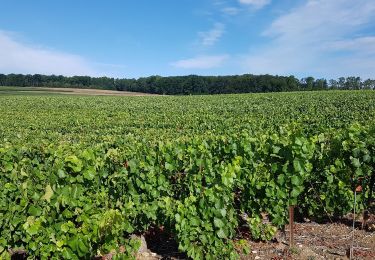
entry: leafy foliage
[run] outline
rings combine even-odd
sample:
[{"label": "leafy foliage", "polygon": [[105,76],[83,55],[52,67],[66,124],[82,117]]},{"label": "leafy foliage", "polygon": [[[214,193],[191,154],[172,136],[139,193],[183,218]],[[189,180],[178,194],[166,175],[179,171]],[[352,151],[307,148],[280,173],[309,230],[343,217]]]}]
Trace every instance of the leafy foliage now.
[{"label": "leafy foliage", "polygon": [[[0,145],[0,226],[5,228],[0,229],[0,256],[6,259],[9,249],[25,249],[31,258],[53,258],[78,259],[113,253],[119,258],[134,258],[140,243],[130,235],[141,233],[153,226],[162,226],[171,232],[179,244],[179,249],[194,259],[236,259],[239,245],[246,251],[242,241],[237,242],[238,229],[243,225],[249,228],[254,239],[270,240],[278,229],[287,223],[287,207],[294,204],[306,216],[320,217],[345,214],[353,208],[353,191],[357,185],[361,185],[364,191],[358,195],[358,209],[365,207],[371,189],[375,158],[375,130],[372,119],[361,125],[349,123],[354,117],[359,121],[372,115],[360,114],[354,106],[347,116],[331,122],[326,120],[328,113],[300,115],[305,119],[310,117],[315,127],[311,128],[301,120],[292,122],[275,118],[273,127],[263,126],[263,130],[250,127],[227,129],[236,119],[229,119],[220,126],[209,120],[204,128],[190,117],[195,113],[180,118],[171,116],[169,123],[172,130],[184,120],[190,122],[195,135],[168,135],[166,130],[161,138],[149,129],[137,129],[138,135],[122,133],[131,126],[123,127],[101,117],[90,118],[101,126],[91,132],[78,122],[81,118],[76,114],[66,114],[59,122],[62,128],[71,126],[69,135],[51,134],[48,129],[55,127],[54,123],[38,125],[45,117],[34,120],[39,133],[32,140],[29,134],[35,131],[31,129],[25,130],[22,120],[8,121],[0,127],[5,130],[15,126],[12,131],[23,136],[8,139],[15,135],[4,133],[6,139]],[[78,102],[74,103],[83,111],[89,108]],[[235,97],[218,97],[219,103]],[[216,113],[201,115],[209,117],[214,120]],[[215,132],[210,130],[213,126],[221,128]],[[296,109],[298,101],[291,96]],[[132,123],[138,122],[144,117],[137,117]],[[271,102],[269,111],[276,111]],[[229,102],[223,108],[232,109]],[[235,111],[232,117],[242,117]],[[170,100],[163,100],[167,105],[171,105]],[[109,122],[114,123],[107,127],[103,125]],[[109,101],[103,98],[95,101]],[[31,115],[24,110],[26,117]],[[266,96],[272,100],[275,96]]]},{"label": "leafy foliage", "polygon": [[5,75],[0,73],[0,86],[36,87],[81,88],[106,89],[124,91],[132,91],[157,94],[178,95],[205,94],[253,93],[295,91],[306,91],[317,90],[340,89],[348,90],[369,89],[375,89],[375,80],[371,79],[363,80],[359,77],[342,77],[337,80],[329,80],[329,84],[325,79],[315,79],[312,77],[303,78],[300,80],[293,76],[261,75],[254,75],[250,74],[227,76],[200,76],[196,75],[163,77],[159,76],[142,77],[137,79],[122,79],[103,77],[75,76],[70,77],[51,75],[50,76],[37,74],[32,75],[12,74]]}]

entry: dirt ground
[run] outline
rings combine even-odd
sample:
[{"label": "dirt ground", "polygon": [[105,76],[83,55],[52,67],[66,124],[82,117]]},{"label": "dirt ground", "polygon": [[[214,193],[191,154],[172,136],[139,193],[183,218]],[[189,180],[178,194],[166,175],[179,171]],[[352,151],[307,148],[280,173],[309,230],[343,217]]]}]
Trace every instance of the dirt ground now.
[{"label": "dirt ground", "polygon": [[[264,259],[272,259],[276,260],[287,259],[304,259],[308,260],[329,259],[349,259],[349,250],[353,240],[354,251],[354,255],[353,259],[375,259],[375,232],[360,229],[360,222],[356,222],[356,228],[354,232],[354,240],[351,223],[348,218],[346,221],[320,224],[312,222],[306,223],[295,223],[294,236],[294,245],[291,249],[289,246],[289,231],[287,228],[284,232],[279,232],[273,240],[269,242],[255,242],[248,238],[248,243],[250,247],[250,254],[241,256],[241,260]],[[138,255],[137,259],[142,260],[171,259],[188,259],[186,255],[178,252],[178,245],[171,237],[159,230],[155,229],[145,235],[147,243],[146,248],[148,249]]]},{"label": "dirt ground", "polygon": [[156,96],[153,94],[141,93],[137,92],[119,91],[111,90],[89,89],[64,88],[45,88],[39,87],[37,88],[28,88],[28,89],[24,91],[19,91],[30,93],[30,92],[47,93],[65,94],[76,95],[89,95],[108,96]]},{"label": "dirt ground", "polygon": [[353,238],[352,226],[342,223],[328,223],[324,224],[310,223],[296,223],[294,235],[295,246],[289,249],[289,233],[287,229],[284,235],[281,231],[273,241],[267,243],[250,241],[252,254],[242,257],[242,259],[305,259],[309,260],[318,259],[349,259],[349,250],[353,240],[354,250],[354,259],[375,259],[375,232],[355,229]]}]

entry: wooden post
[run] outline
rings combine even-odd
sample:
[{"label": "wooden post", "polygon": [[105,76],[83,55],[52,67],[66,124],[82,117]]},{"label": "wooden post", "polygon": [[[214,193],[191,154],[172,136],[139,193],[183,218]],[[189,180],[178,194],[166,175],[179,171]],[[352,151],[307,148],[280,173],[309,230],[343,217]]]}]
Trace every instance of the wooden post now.
[{"label": "wooden post", "polygon": [[354,241],[355,237],[354,236],[355,228],[356,210],[355,212],[356,206],[356,198],[357,190],[362,190],[362,188],[359,189],[358,186],[354,192],[354,199],[353,216],[353,220],[352,235],[352,239],[350,249],[350,254],[349,259],[352,260],[354,255]]},{"label": "wooden post", "polygon": [[364,229],[366,227],[366,223],[369,217],[369,214],[368,207],[369,209],[372,202],[372,199],[373,189],[375,185],[375,172],[372,172],[370,180],[369,187],[368,198],[366,203],[365,208],[363,215],[362,229]]},{"label": "wooden post", "polygon": [[291,249],[294,245],[294,206],[289,206],[289,246]]},{"label": "wooden post", "polygon": [[363,213],[362,224],[362,230],[366,228],[367,221],[369,218],[369,210],[365,209],[364,209]]}]

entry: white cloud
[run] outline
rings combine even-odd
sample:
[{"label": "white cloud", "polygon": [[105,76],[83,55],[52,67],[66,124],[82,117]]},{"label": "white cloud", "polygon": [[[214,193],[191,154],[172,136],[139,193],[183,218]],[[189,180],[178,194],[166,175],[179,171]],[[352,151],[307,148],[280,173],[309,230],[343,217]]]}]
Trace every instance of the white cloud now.
[{"label": "white cloud", "polygon": [[270,0],[238,0],[239,2],[240,3],[246,5],[250,5],[254,7],[255,8],[259,9],[267,5],[272,1]]},{"label": "white cloud", "polygon": [[328,50],[344,51],[348,51],[360,53],[366,55],[374,55],[375,53],[375,36],[368,36],[364,37],[359,37],[351,39],[341,40],[335,41],[331,43],[330,43],[326,46]]},{"label": "white cloud", "polygon": [[310,75],[333,77],[353,75],[358,75],[364,77],[375,77],[375,34],[372,30],[366,33],[366,27],[375,23],[375,1],[359,0],[355,1],[349,0],[309,0],[304,4],[277,18],[262,35],[269,38],[269,43],[245,56],[243,64],[246,72],[255,73]]},{"label": "white cloud", "polygon": [[240,11],[240,9],[235,7],[224,7],[226,8],[222,8],[221,11],[223,13],[227,15],[235,15],[239,13]]},{"label": "white cloud", "polygon": [[215,55],[213,56],[198,56],[193,58],[180,60],[175,62],[171,63],[171,65],[178,68],[189,69],[209,69],[219,67],[230,57],[227,55]]},{"label": "white cloud", "polygon": [[213,28],[210,30],[206,32],[199,32],[198,34],[200,39],[200,43],[204,46],[211,46],[215,44],[222,36],[224,34],[225,28],[224,24],[220,23],[215,23]]},{"label": "white cloud", "polygon": [[91,75],[93,76],[98,75],[90,63],[83,58],[79,56],[48,49],[47,48],[37,47],[17,41],[13,34],[0,31],[0,72],[3,73],[43,74],[50,74],[65,75],[69,76],[74,75]]}]

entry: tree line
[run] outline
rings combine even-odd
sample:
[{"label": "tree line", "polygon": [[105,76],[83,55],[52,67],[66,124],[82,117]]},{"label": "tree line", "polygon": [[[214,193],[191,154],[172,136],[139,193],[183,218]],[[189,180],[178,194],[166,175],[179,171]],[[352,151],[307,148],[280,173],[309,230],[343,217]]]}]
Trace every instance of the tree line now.
[{"label": "tree line", "polygon": [[0,74],[0,86],[39,87],[82,88],[105,89],[111,90],[128,91],[172,95],[207,94],[251,93],[270,92],[297,91],[325,90],[332,89],[354,90],[363,89],[375,89],[375,80],[371,79],[362,80],[360,77],[341,77],[336,80],[335,79],[327,80],[323,78],[317,79],[310,77],[299,79],[293,76],[255,75],[250,74],[226,76],[199,76],[195,75],[181,76],[171,76],[167,77],[157,76],[143,77],[136,79],[124,79],[104,77],[74,76],[70,77],[59,75],[44,75],[36,74],[32,75],[14,74]]}]

